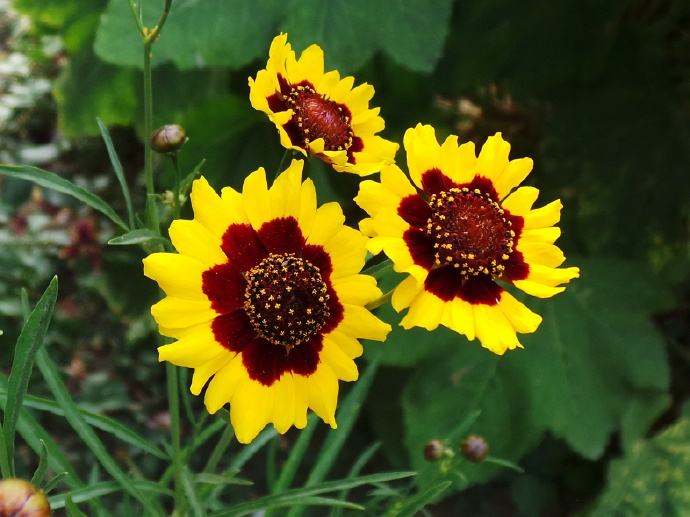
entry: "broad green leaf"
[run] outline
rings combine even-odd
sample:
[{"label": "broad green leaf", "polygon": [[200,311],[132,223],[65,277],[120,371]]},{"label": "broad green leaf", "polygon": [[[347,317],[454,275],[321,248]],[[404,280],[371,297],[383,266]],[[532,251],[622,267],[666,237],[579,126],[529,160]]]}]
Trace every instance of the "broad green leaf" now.
[{"label": "broad green leaf", "polygon": [[84,443],[92,452],[106,471],[116,480],[123,489],[143,504],[149,510],[153,509],[147,498],[133,482],[133,480],[125,474],[107,450],[96,434],[83,417],[60,377],[57,368],[44,348],[36,354],[36,362],[50,390],[58,403],[64,411],[66,419]]},{"label": "broad green leaf", "polygon": [[53,278],[28,318],[15,345],[13,362],[7,385],[7,394],[4,406],[4,419],[3,426],[10,464],[13,464],[15,431],[20,409],[27,390],[36,354],[42,345],[53,313],[58,291],[58,277]]},{"label": "broad green leaf", "polygon": [[318,43],[325,49],[327,68],[337,68],[347,73],[356,70],[365,64],[378,51],[383,51],[400,64],[410,69],[425,72],[432,71],[441,55],[448,31],[450,19],[452,0],[399,0],[392,2],[385,0],[333,0],[326,2],[315,0],[290,0],[287,16],[280,29],[287,32],[294,46],[301,50],[313,43]]},{"label": "broad green leaf", "polygon": [[[128,444],[135,446],[139,449],[163,460],[169,460],[169,457],[159,448],[132,430],[113,419],[81,408],[78,408],[79,411],[89,425],[108,433]],[[65,411],[54,401],[36,396],[26,395],[24,402],[24,407],[48,412],[60,416],[65,416]],[[0,391],[0,403],[7,400],[7,392]]]},{"label": "broad green leaf", "polygon": [[[160,40],[156,44],[153,59],[154,65],[170,61],[182,70],[204,67],[225,67],[237,69],[256,59],[267,60],[269,42],[280,30],[287,31],[295,47],[300,50],[312,43],[318,43],[325,48],[328,65],[349,72],[359,69],[378,51],[383,51],[402,65],[413,70],[430,72],[440,57],[448,31],[452,0],[400,0],[393,2],[382,0],[333,0],[326,2],[315,0],[294,0],[287,2],[264,0],[258,5],[234,0],[175,1]],[[141,43],[133,30],[133,22],[126,2],[111,0],[104,14],[96,36],[95,50],[101,59],[114,64],[142,67]],[[144,21],[151,26],[160,13],[160,5],[148,1],[144,6]]]},{"label": "broad green leaf", "polygon": [[[122,487],[116,482],[109,481],[94,484],[84,488],[72,490],[66,493],[58,494],[49,498],[50,505],[53,510],[65,507],[66,499],[69,496],[74,503],[79,503],[89,501],[103,496],[121,491]],[[131,480],[132,485],[136,487],[140,491],[157,494],[172,495],[172,492],[156,483],[140,480]]]},{"label": "broad green leaf", "polygon": [[165,243],[168,242],[166,238],[151,230],[147,229],[135,229],[124,234],[113,238],[108,241],[109,245],[121,246],[132,245],[137,245],[149,242]]},{"label": "broad green leaf", "polygon": [[281,493],[262,497],[258,499],[234,505],[220,512],[214,513],[211,517],[234,516],[246,515],[257,511],[276,507],[298,505],[303,503],[306,498],[332,492],[353,488],[364,485],[372,485],[407,478],[414,476],[415,472],[391,472],[327,482],[310,487],[295,489]]},{"label": "broad green leaf", "polygon": [[[58,121],[60,129],[68,136],[74,137],[99,135],[99,129],[96,119],[101,118],[106,125],[128,125],[134,122],[138,108],[139,83],[136,71],[131,69],[109,65],[96,58],[87,45],[85,49],[71,56],[68,66],[64,69],[55,84],[54,94],[58,107]],[[128,2],[120,2],[124,7]]]},{"label": "broad green leaf", "polygon": [[686,515],[690,504],[690,493],[688,489],[690,482],[690,419],[685,417],[652,439],[637,442],[625,456],[612,462],[609,470],[607,487],[600,498],[592,515],[596,517],[617,516],[638,517],[657,515]]},{"label": "broad green leaf", "polygon": [[[277,0],[263,0],[258,4],[237,0],[180,0],[173,3],[171,12],[160,38],[156,43],[153,58],[154,66],[170,61],[182,70],[207,67],[227,67],[236,69],[267,53],[268,44],[280,19],[284,16],[284,2]],[[111,0],[101,19],[95,42],[95,51],[100,58],[112,64],[143,67],[143,55],[142,44],[134,27],[134,23],[127,1]],[[144,25],[151,27],[160,15],[163,2],[143,2]]]},{"label": "broad green leaf", "polygon": [[[582,277],[571,285],[566,292],[552,299],[530,304],[545,317],[541,327],[534,335],[521,337],[525,348],[498,357],[481,348],[478,343],[463,344],[448,355],[430,359],[419,368],[406,388],[403,398],[408,450],[415,466],[422,470],[425,464],[421,450],[430,439],[446,439],[455,424],[470,411],[479,409],[482,413],[471,430],[486,437],[494,457],[515,461],[537,443],[545,430],[563,439],[577,452],[591,459],[600,457],[612,433],[625,427],[629,430],[627,441],[637,438],[663,409],[663,405],[648,402],[666,400],[669,383],[669,373],[663,340],[651,322],[650,315],[667,304],[669,295],[640,263],[601,259],[577,262],[582,266]],[[483,480],[498,471],[488,463],[467,466],[463,471],[469,481]],[[423,484],[431,480],[420,473],[419,481]]]},{"label": "broad green leaf", "polygon": [[111,221],[124,230],[128,230],[127,225],[113,209],[103,199],[89,191],[52,172],[46,171],[35,167],[23,165],[0,165],[0,176],[6,176],[30,181],[40,186],[71,196],[85,204],[107,216]]}]

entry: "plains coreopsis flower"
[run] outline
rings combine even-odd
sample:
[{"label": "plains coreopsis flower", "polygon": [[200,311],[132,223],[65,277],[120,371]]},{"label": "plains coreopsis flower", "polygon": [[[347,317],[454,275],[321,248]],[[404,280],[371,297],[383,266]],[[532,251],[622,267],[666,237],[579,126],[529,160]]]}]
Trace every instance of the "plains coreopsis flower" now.
[{"label": "plains coreopsis flower", "polygon": [[212,414],[229,402],[232,426],[240,443],[249,443],[266,424],[272,422],[278,431],[284,434],[292,425],[304,428],[308,406],[332,427],[336,427],[335,414],[338,392],[338,380],[355,381],[359,374],[353,359],[363,353],[359,338],[383,340],[391,328],[369,312],[364,306],[381,295],[374,278],[360,273],[366,254],[366,238],[358,231],[343,225],[345,219],[338,203],[329,203],[317,208],[315,188],[311,180],[301,181],[303,162],[296,159],[269,189],[263,168],[247,176],[241,193],[226,187],[219,197],[203,177],[194,183],[191,195],[194,220],[174,220],[169,231],[172,242],[179,253],[153,253],[144,260],[145,275],[157,281],[168,296],[151,308],[161,333],[177,340],[159,348],[159,359],[194,369],[191,391],[197,395],[211,378],[205,393],[205,407]]},{"label": "plains coreopsis flower", "polygon": [[536,188],[527,186],[516,188],[532,170],[532,159],[526,158],[509,160],[510,145],[498,134],[488,138],[477,158],[473,143],[458,145],[456,136],[450,136],[439,146],[433,127],[421,124],[406,132],[404,139],[408,167],[414,186],[397,166],[385,167],[381,173],[381,182],[363,181],[356,202],[372,216],[360,223],[363,232],[374,237],[369,244],[370,251],[377,253],[383,250],[393,262],[396,271],[410,274],[396,287],[391,302],[397,311],[409,308],[400,325],[406,328],[418,326],[431,330],[441,324],[470,338],[478,338],[483,346],[498,354],[520,346],[516,333],[534,333],[542,318],[530,310],[507,291],[503,285],[510,284],[533,296],[550,297],[564,290],[561,285],[580,275],[577,267],[559,268],[566,258],[554,243],[560,234],[558,223],[562,206],[560,201],[554,201],[540,208],[532,209],[539,193]]},{"label": "plains coreopsis flower", "polygon": [[324,53],[318,45],[310,45],[297,60],[285,34],[279,34],[271,43],[267,67],[258,73],[255,79],[249,78],[251,104],[256,109],[265,112],[278,129],[282,145],[289,149],[294,149],[302,153],[315,155],[331,165],[338,171],[366,175],[379,171],[383,165],[393,162],[398,145],[375,135],[384,128],[384,121],[379,115],[379,108],[369,108],[369,102],[374,94],[374,87],[365,83],[353,88],[354,77],[341,78],[338,70],[324,72]]}]

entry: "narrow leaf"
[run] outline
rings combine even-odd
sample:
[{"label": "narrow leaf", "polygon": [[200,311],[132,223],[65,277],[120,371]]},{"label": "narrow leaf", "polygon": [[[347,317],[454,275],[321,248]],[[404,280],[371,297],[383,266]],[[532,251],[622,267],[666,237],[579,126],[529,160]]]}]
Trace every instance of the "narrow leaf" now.
[{"label": "narrow leaf", "polygon": [[0,165],[0,175],[31,181],[36,184],[55,191],[69,195],[107,216],[113,223],[125,230],[129,229],[127,225],[113,209],[111,206],[98,196],[60,176],[54,173],[31,166],[19,165]]},{"label": "narrow leaf", "polygon": [[[88,424],[112,435],[126,443],[134,446],[162,460],[169,460],[169,456],[165,454],[162,450],[143,437],[132,430],[113,419],[78,407],[78,412],[82,415]],[[24,406],[29,408],[47,412],[64,417],[66,412],[54,401],[47,399],[30,395],[26,395],[24,401]],[[0,387],[0,403],[4,403],[7,398],[7,393],[2,391]]]},{"label": "narrow leaf", "polygon": [[[376,442],[362,452],[353,465],[348,473],[347,478],[356,477],[358,476],[364,467],[379,449],[381,445],[381,442]],[[339,495],[338,499],[342,500],[346,500],[349,492],[349,490],[343,490]],[[338,509],[333,512],[333,517],[340,517],[342,514],[342,509]]]},{"label": "narrow leaf", "polygon": [[87,517],[77,506],[72,500],[71,497],[67,496],[66,501],[66,512],[68,517]]},{"label": "narrow leaf", "polygon": [[191,474],[187,468],[183,468],[181,474],[182,486],[186,497],[186,501],[191,509],[192,514],[196,517],[205,517],[206,513],[197,494],[193,478]]},{"label": "narrow leaf", "polygon": [[242,467],[274,437],[277,433],[274,428],[268,428],[261,432],[258,437],[240,451],[231,462],[226,472],[236,472],[240,471]]},{"label": "narrow leaf", "polygon": [[511,469],[520,473],[524,473],[524,469],[518,465],[511,461],[499,458],[488,456],[482,462],[493,464]]},{"label": "narrow leaf", "polygon": [[56,367],[45,349],[40,349],[36,356],[36,362],[48,386],[57,402],[65,412],[65,418],[86,445],[91,450],[105,470],[131,495],[142,503],[146,509],[153,510],[148,500],[121,469],[109,454],[101,441],[80,413],[78,408],[72,399],[66,387],[60,378]]},{"label": "narrow leaf", "polygon": [[222,485],[228,485],[249,486],[254,485],[252,481],[231,476],[221,475],[209,473],[200,473],[195,476],[195,482],[199,484]]},{"label": "narrow leaf", "polygon": [[64,471],[58,473],[54,476],[47,482],[43,488],[44,493],[47,494],[51,491],[65,478],[69,479],[69,473]]},{"label": "narrow leaf", "polygon": [[427,505],[434,501],[446,490],[452,485],[452,481],[444,481],[408,499],[405,503],[402,508],[398,508],[392,509],[388,515],[398,517],[415,517]]},{"label": "narrow leaf", "polygon": [[282,506],[300,506],[306,498],[326,493],[349,489],[364,485],[387,482],[414,476],[414,472],[403,472],[382,473],[354,478],[327,482],[314,486],[290,490],[280,494],[275,494],[262,497],[253,501],[249,501],[235,505],[214,514],[210,517],[238,516],[245,515],[261,510]]},{"label": "narrow leaf", "polygon": [[58,279],[54,277],[26,321],[15,346],[14,357],[7,387],[7,399],[5,403],[3,427],[10,465],[13,465],[15,431],[20,408],[25,395],[33,368],[35,355],[43,343],[44,338],[53,313],[58,291]]},{"label": "narrow leaf", "polygon": [[300,465],[314,433],[317,427],[317,419],[314,414],[310,414],[306,428],[302,430],[289,455],[287,460],[281,469],[280,475],[272,490],[273,493],[278,493],[288,488],[291,484]]},{"label": "narrow leaf", "polygon": [[167,239],[149,229],[135,229],[119,236],[113,238],[108,241],[108,245],[136,245],[151,241],[163,243],[167,243]]},{"label": "narrow leaf", "polygon": [[[52,510],[56,510],[65,507],[66,503],[66,498],[70,497],[74,503],[79,503],[88,501],[120,491],[121,487],[117,482],[109,481],[93,484],[84,488],[74,490],[53,496],[48,499]],[[172,492],[156,483],[142,480],[131,480],[132,485],[142,492],[155,493],[171,496]]]},{"label": "narrow leaf", "polygon": [[47,459],[48,453],[46,444],[43,440],[39,440],[41,445],[41,450],[39,458],[39,463],[30,481],[32,485],[36,486],[40,486],[43,480],[46,471],[48,466]]},{"label": "narrow leaf", "polygon": [[129,188],[125,178],[124,171],[107,128],[101,119],[97,117],[97,122],[103,139],[106,146],[110,161],[119,183],[124,197],[128,215],[129,226],[134,228],[134,213]]}]

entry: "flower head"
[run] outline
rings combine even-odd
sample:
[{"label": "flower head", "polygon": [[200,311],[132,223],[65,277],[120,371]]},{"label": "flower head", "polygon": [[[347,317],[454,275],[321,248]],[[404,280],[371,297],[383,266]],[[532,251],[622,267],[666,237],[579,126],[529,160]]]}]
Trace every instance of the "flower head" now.
[{"label": "flower head", "polygon": [[363,232],[373,237],[369,244],[370,251],[377,253],[383,250],[393,262],[395,270],[409,275],[396,287],[391,302],[397,311],[409,308],[400,325],[406,328],[418,326],[431,330],[442,324],[472,339],[478,338],[483,346],[498,354],[520,346],[516,333],[531,333],[538,328],[541,318],[512,296],[501,284],[511,284],[534,297],[549,297],[565,290],[561,285],[580,275],[577,267],[559,268],[566,258],[554,243],[561,233],[555,225],[560,219],[561,201],[554,201],[541,208],[531,209],[538,196],[537,188],[525,186],[515,189],[532,170],[532,160],[528,158],[509,160],[510,145],[498,133],[487,140],[477,158],[473,143],[458,145],[456,136],[449,136],[441,146],[437,141],[433,127],[420,124],[406,132],[404,142],[412,185],[400,169],[394,165],[382,169],[380,182],[362,181],[356,202],[372,216],[359,224]]},{"label": "flower head", "polygon": [[379,171],[382,166],[393,162],[398,145],[375,135],[385,127],[384,122],[379,115],[379,108],[369,108],[369,102],[374,94],[374,87],[365,83],[353,88],[354,77],[340,78],[339,71],[324,72],[324,51],[315,44],[305,49],[298,61],[284,33],[274,38],[270,48],[267,66],[257,74],[256,78],[249,78],[251,104],[254,108],[267,114],[279,131],[281,143],[285,148],[317,156],[338,171],[366,175]]},{"label": "flower head", "polygon": [[0,517],[8,516],[21,517],[48,517],[51,513],[48,501],[44,493],[29,482],[22,479],[14,478],[0,480]]},{"label": "flower head", "polygon": [[365,259],[367,239],[360,232],[345,226],[342,210],[336,202],[317,207],[315,189],[311,180],[301,181],[303,161],[295,160],[268,189],[263,168],[247,176],[241,193],[226,186],[219,197],[204,178],[195,181],[191,195],[195,219],[173,221],[169,231],[172,242],[179,253],[154,253],[144,260],[144,274],[155,280],[168,296],[151,308],[161,333],[177,340],[159,348],[159,360],[194,369],[191,392],[198,395],[210,378],[204,401],[211,414],[230,402],[231,421],[239,442],[249,443],[268,422],[283,434],[293,425],[304,429],[308,406],[334,429],[339,380],[355,381],[359,374],[353,359],[363,353],[358,338],[384,340],[391,327],[373,316],[364,306],[381,295],[373,277],[359,274]]}]

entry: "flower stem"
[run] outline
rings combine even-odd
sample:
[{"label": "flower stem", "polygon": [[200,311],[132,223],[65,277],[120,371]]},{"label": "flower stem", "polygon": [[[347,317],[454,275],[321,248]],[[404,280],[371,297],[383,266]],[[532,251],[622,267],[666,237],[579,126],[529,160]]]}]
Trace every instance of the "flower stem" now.
[{"label": "flower stem", "polygon": [[155,195],[155,189],[153,177],[153,155],[148,140],[152,132],[153,118],[152,91],[151,54],[152,41],[145,39],[144,46],[144,131],[145,143],[144,169],[146,193],[146,221],[149,228],[156,233],[160,233],[157,202]]},{"label": "flower stem", "polygon": [[175,505],[176,511],[183,515],[183,505],[185,500],[181,477],[183,468],[182,461],[183,457],[182,455],[180,435],[180,421],[179,392],[177,371],[174,365],[170,363],[166,363],[167,391],[167,395],[169,404],[170,424],[173,453],[174,491]]},{"label": "flower stem", "polygon": [[275,180],[281,172],[287,159],[289,154],[291,154],[291,150],[287,148],[283,155],[277,169],[274,174],[272,180]]},{"label": "flower stem", "polygon": [[180,203],[180,184],[181,180],[177,152],[169,154],[174,167],[174,177],[173,200],[173,219],[178,219],[180,216],[180,212],[181,208]]},{"label": "flower stem", "polygon": [[366,308],[371,311],[387,303],[391,300],[393,292],[393,288],[391,290],[383,294],[382,296],[366,305]]}]

